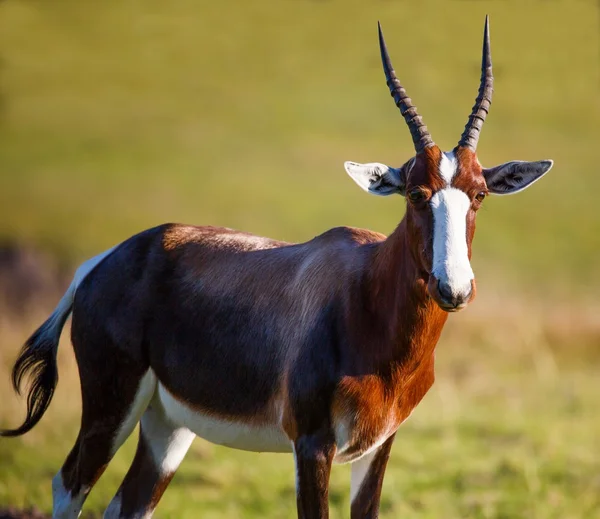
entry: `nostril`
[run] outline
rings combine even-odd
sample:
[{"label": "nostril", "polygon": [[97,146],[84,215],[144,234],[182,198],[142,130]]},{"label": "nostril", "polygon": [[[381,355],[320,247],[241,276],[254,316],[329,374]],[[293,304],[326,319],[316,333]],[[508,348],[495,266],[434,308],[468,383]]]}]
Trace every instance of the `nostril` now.
[{"label": "nostril", "polygon": [[453,302],[453,297],[452,292],[449,285],[440,281],[438,281],[438,290],[443,299],[449,303]]}]

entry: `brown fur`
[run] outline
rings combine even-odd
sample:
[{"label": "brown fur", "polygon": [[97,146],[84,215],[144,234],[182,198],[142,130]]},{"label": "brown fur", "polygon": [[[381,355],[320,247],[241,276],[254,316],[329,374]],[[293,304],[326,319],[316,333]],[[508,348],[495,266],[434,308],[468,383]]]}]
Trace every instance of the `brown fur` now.
[{"label": "brown fur", "polygon": [[[49,405],[57,382],[56,353],[60,331],[69,312],[73,309],[72,338],[81,377],[83,409],[80,434],[57,479],[60,513],[71,518],[119,446],[115,442],[130,433],[137,415],[127,422],[142,380],[156,381],[180,402],[210,417],[245,425],[249,431],[264,426],[275,438],[269,448],[278,449],[290,439],[296,456],[298,517],[304,519],[327,519],[329,473],[333,461],[352,461],[374,452],[357,475],[360,486],[352,504],[352,519],[377,517],[383,477],[395,432],[434,383],[434,350],[450,309],[459,309],[475,296],[476,287],[445,304],[433,271],[433,216],[429,198],[447,185],[439,170],[442,157],[407,94],[396,77],[380,31],[380,44],[385,74],[391,92],[412,133],[417,155],[402,166],[358,184],[378,194],[409,193],[406,215],[389,238],[367,230],[334,228],[303,244],[290,244],[227,229],[166,224],[132,237],[85,271],[87,277],[71,286],[55,313],[28,339],[13,369],[13,384],[18,392],[24,374],[33,375],[25,422],[20,427],[1,434],[15,437],[33,428]],[[483,171],[474,152],[479,132],[491,100],[491,63],[487,17],[482,82],[475,110],[455,152],[458,170],[451,183],[471,199],[466,225],[467,252],[470,258],[479,192],[493,191],[506,194],[526,187],[551,167],[551,160],[532,163],[530,167],[513,163]],[[176,466],[151,459],[160,438],[168,452],[170,426],[185,427],[171,422],[165,405],[162,436],[148,414],[144,419],[136,458],[120,490],[121,516],[134,517],[151,513],[167,485]],[[185,445],[175,445],[172,460],[176,464],[184,454]],[[138,403],[141,411],[150,401]]]},{"label": "brown fur", "polygon": [[[389,237],[367,230],[347,228],[332,229],[303,244],[290,244],[221,228],[167,224],[138,234],[120,245],[83,280],[75,295],[72,330],[73,343],[81,375],[84,410],[80,437],[62,472],[66,488],[75,494],[83,489],[86,494],[111,458],[111,441],[126,414],[142,377],[151,368],[160,383],[178,400],[193,409],[222,420],[281,429],[295,446],[299,485],[299,517],[326,517],[329,469],[333,461],[351,461],[384,442],[365,483],[376,494],[369,500],[362,489],[352,511],[355,517],[358,509],[375,518],[383,471],[395,431],[429,390],[434,380],[434,349],[447,317],[428,290],[432,257],[432,214],[427,204],[408,203],[405,217]],[[124,514],[153,509],[173,474],[159,474],[152,465],[143,436],[134,463],[121,489]],[[407,190],[418,186],[430,194],[445,186],[438,170],[442,152],[435,145],[418,154],[407,180]],[[459,149],[460,170],[455,180],[457,186],[479,186],[476,157]],[[475,207],[468,221],[469,251],[474,229]],[[336,445],[336,435],[346,435],[344,445]]]}]

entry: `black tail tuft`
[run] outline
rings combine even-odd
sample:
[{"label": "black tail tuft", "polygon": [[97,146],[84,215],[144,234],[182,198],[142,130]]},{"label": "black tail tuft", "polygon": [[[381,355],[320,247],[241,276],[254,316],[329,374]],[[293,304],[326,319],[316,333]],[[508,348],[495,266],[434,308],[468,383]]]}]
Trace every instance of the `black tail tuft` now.
[{"label": "black tail tuft", "polygon": [[30,383],[27,398],[27,414],[24,423],[16,429],[0,431],[0,436],[13,437],[24,434],[33,428],[40,420],[51,402],[58,380],[57,361],[56,357],[60,333],[67,316],[58,317],[53,315],[27,340],[22,349],[12,371],[12,383],[16,392],[20,394],[23,381],[27,375],[30,379]]}]

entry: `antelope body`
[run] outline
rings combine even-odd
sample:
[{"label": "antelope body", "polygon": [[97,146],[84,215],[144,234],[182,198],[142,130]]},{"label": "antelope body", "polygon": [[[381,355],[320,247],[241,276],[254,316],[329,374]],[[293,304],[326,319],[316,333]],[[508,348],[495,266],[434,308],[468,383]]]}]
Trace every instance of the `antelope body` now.
[{"label": "antelope body", "polygon": [[56,354],[61,329],[72,311],[72,340],[81,379],[83,409],[79,437],[53,482],[54,518],[76,518],[92,486],[139,421],[141,425],[137,455],[104,517],[149,517],[196,435],[216,443],[251,451],[294,452],[298,517],[308,519],[328,517],[328,478],[332,462],[352,462],[351,518],[377,517],[383,476],[396,431],[434,382],[434,349],[449,312],[462,309],[475,296],[475,279],[469,263],[477,210],[488,193],[506,194],[524,189],[551,168],[552,161],[512,162],[489,169],[481,168],[475,153],[479,132],[491,103],[492,83],[488,22],[486,17],[481,84],[473,111],[457,148],[444,154],[434,143],[392,68],[381,30],[379,34],[383,65],[390,91],[410,129],[417,154],[398,169],[379,164],[345,163],[347,172],[363,189],[378,195],[401,194],[408,198],[406,215],[391,236],[354,228],[334,228],[303,244],[290,244],[222,228],[167,224],[143,232],[82,265],[56,310],[25,344],[12,373],[17,392],[25,375],[31,375],[27,418],[20,428],[2,432],[6,437],[25,433],[38,422],[49,404],[57,381]]}]

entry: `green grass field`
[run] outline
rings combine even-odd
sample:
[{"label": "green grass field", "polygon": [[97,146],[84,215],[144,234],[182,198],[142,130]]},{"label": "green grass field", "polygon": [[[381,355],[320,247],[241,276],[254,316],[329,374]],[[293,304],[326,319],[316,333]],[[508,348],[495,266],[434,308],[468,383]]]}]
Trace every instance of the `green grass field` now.
[{"label": "green grass field", "polygon": [[[594,519],[600,510],[600,405],[598,397],[599,331],[595,315],[581,315],[569,321],[563,317],[568,311],[544,314],[534,304],[505,313],[499,309],[495,320],[481,306],[494,307],[494,302],[482,299],[474,307],[450,320],[438,349],[437,383],[397,435],[384,486],[381,518],[491,518]],[[295,518],[294,476],[292,456],[248,453],[214,446],[198,438],[159,505],[156,517],[191,518],[257,517]],[[60,351],[61,380],[53,404],[39,427],[19,440],[0,440],[0,504],[31,505],[51,509],[50,479],[61,465],[76,436],[79,405],[76,368],[66,340]],[[100,513],[113,496],[133,456],[136,442],[129,440],[90,495],[87,509]],[[332,474],[331,500],[332,518],[349,517],[349,466],[335,466]],[[1,424],[14,423],[22,414],[22,403],[11,396],[8,381],[8,365],[15,348],[0,356],[4,373],[0,380],[3,408]],[[527,325],[517,317],[525,310],[536,313]],[[12,335],[16,344],[20,331],[8,335],[4,327],[3,341]]]},{"label": "green grass field", "polygon": [[[485,166],[509,160],[555,159],[554,169],[538,184],[516,197],[488,199],[479,215],[473,262],[481,295],[467,311],[451,318],[438,347],[437,383],[398,434],[384,487],[382,518],[600,518],[600,300],[600,238],[598,148],[600,141],[600,9],[594,0],[363,2],[353,0],[159,1],[6,0],[0,3],[0,240],[33,243],[71,266],[150,226],[167,221],[228,226],[285,240],[304,241],[335,225],[350,225],[390,232],[403,215],[401,198],[385,199],[364,195],[343,172],[342,161],[402,163],[413,154],[409,133],[388,95],[379,60],[375,22],[381,19],[396,70],[440,146],[451,150],[461,134],[478,88],[483,15],[490,13],[495,82],[494,102],[480,140],[479,157]],[[251,454],[215,447],[198,439],[157,510],[158,518],[295,517],[294,478],[291,456]],[[76,437],[79,408],[76,368],[66,339],[60,351],[61,383],[50,410],[38,428],[20,440],[0,440],[0,505],[51,507],[50,482]],[[16,425],[25,404],[12,395],[7,378],[18,347],[56,302],[44,300],[37,311],[18,320],[0,317],[0,426]],[[126,470],[136,444],[130,440],[90,496],[88,509],[98,514],[107,504]],[[334,469],[331,494],[332,517],[349,517],[349,468]]]}]

